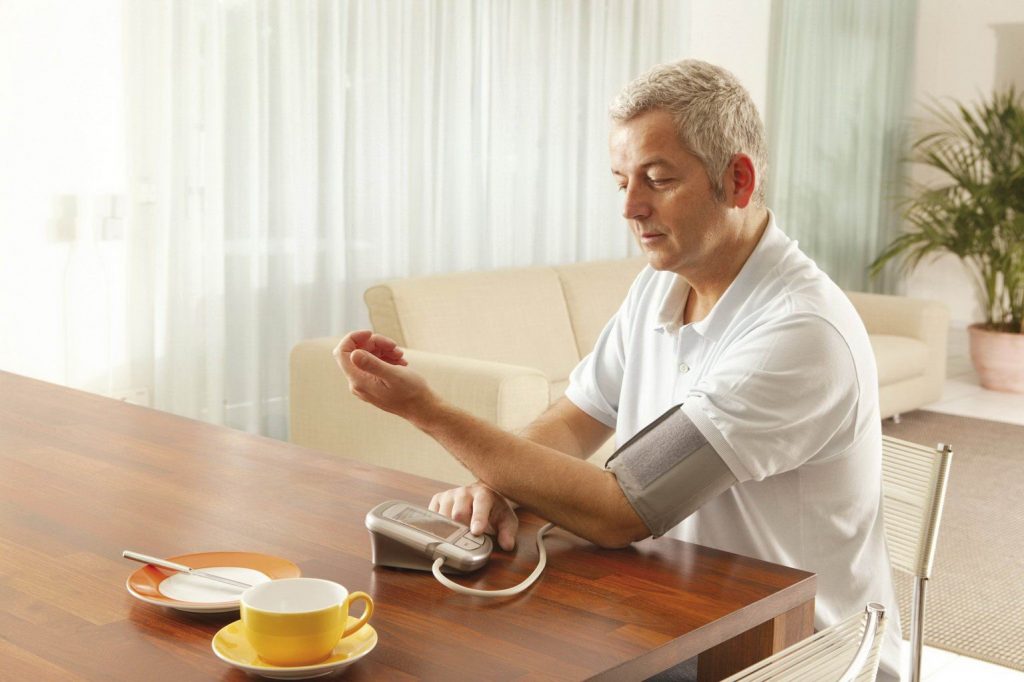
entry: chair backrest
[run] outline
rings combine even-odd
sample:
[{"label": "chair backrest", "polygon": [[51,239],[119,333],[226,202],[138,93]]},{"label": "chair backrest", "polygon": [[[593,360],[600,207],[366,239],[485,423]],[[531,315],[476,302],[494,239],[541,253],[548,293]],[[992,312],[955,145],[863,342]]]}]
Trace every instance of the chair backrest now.
[{"label": "chair backrest", "polygon": [[799,642],[768,658],[747,668],[728,678],[725,682],[840,682],[874,682],[877,672],[880,648],[887,620],[882,605],[871,603],[862,613],[856,614]]},{"label": "chair backrest", "polygon": [[952,447],[941,444],[935,449],[883,435],[882,482],[884,506],[885,534],[892,566],[924,579],[930,578],[952,455]]}]

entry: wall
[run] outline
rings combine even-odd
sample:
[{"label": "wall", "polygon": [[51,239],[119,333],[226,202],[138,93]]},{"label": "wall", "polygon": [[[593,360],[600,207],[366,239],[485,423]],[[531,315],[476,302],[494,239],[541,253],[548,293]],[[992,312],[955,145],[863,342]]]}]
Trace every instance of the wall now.
[{"label": "wall", "polygon": [[763,118],[767,94],[767,75],[771,0],[692,0],[689,42],[689,56],[723,66],[733,72],[749,91]]},{"label": "wall", "polygon": [[[916,117],[925,116],[924,105],[933,97],[975,101],[980,93],[986,95],[996,88],[1015,83],[1019,90],[1024,88],[1024,3],[1019,0],[987,0],[983,2],[965,2],[961,0],[920,0],[916,52],[916,73],[913,97]],[[906,294],[913,296],[942,300],[950,307],[954,328],[983,318],[970,280],[958,258],[947,256],[917,268],[906,281]],[[912,176],[916,179],[925,179],[919,168]]]}]

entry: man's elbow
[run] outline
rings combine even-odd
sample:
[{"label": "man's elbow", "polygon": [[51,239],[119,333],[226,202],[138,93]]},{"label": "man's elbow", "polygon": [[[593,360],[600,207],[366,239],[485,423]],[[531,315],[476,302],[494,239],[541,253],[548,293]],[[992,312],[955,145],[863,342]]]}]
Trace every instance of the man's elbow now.
[{"label": "man's elbow", "polygon": [[606,479],[608,489],[605,503],[601,505],[601,511],[592,518],[594,530],[592,536],[586,538],[603,549],[621,549],[653,535],[620,488],[616,477],[609,473]]},{"label": "man's elbow", "polygon": [[623,549],[634,543],[645,539],[651,536],[651,532],[641,523],[627,523],[623,524],[605,524],[598,532],[594,533],[594,537],[588,538],[593,543],[603,549]]}]

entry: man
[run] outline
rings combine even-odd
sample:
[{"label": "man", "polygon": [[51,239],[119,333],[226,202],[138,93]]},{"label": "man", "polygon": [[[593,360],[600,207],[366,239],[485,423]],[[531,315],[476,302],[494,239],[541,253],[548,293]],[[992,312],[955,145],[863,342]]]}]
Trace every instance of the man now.
[{"label": "man", "polygon": [[[513,502],[605,548],[664,534],[818,573],[815,627],[820,629],[861,610],[868,601],[884,602],[891,620],[883,647],[880,678],[897,677],[899,628],[881,517],[881,440],[876,368],[865,329],[847,298],[778,227],[764,200],[766,158],[763,125],[750,97],[731,73],[710,64],[689,60],[657,67],[629,84],[611,106],[611,172],[623,197],[623,213],[649,262],[590,353],[573,372],[565,395],[519,435],[508,434],[442,401],[408,365],[393,341],[367,331],[350,333],[334,351],[355,395],[404,418],[434,438],[478,477],[479,483],[434,495],[430,507],[470,525],[473,533],[494,532],[502,549],[513,548],[517,523]],[[628,445],[602,470],[583,462],[613,433],[621,446],[658,419],[654,448]]]}]

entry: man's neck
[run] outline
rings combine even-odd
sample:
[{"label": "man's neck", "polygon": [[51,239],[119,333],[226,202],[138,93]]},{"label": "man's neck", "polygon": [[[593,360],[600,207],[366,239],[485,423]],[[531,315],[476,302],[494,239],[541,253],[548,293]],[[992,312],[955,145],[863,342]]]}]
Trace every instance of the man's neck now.
[{"label": "man's neck", "polygon": [[701,272],[685,278],[691,286],[683,312],[683,324],[689,324],[701,321],[708,316],[715,305],[738,275],[761,239],[770,220],[766,208],[755,211],[751,211],[744,223],[736,232],[736,238],[723,244],[719,251],[723,256]]}]

